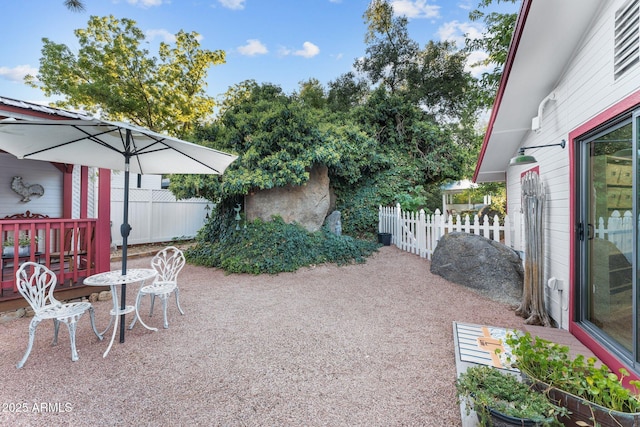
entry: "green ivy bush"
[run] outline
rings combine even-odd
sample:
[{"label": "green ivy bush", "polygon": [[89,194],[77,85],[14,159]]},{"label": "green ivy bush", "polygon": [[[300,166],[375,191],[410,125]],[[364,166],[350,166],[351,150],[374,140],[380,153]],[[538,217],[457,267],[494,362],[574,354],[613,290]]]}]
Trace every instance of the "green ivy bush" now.
[{"label": "green ivy bush", "polygon": [[325,229],[312,233],[297,224],[287,224],[279,217],[274,217],[272,221],[255,220],[239,230],[235,230],[235,225],[218,239],[200,240],[198,244],[184,252],[188,261],[194,264],[222,268],[228,273],[272,274],[295,271],[301,267],[323,263],[335,263],[342,266],[353,262],[361,263],[381,245],[374,242],[355,239],[346,235],[338,236]]}]

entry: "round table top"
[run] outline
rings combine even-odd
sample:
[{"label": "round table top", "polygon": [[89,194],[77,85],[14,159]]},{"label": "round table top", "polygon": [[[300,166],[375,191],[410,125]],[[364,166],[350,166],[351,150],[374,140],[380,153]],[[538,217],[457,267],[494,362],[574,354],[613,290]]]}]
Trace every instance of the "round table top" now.
[{"label": "round table top", "polygon": [[153,278],[157,273],[154,269],[148,268],[136,268],[132,269],[127,269],[126,275],[123,275],[121,270],[116,270],[100,273],[88,277],[82,282],[86,285],[91,286],[103,286],[127,284],[145,280]]}]

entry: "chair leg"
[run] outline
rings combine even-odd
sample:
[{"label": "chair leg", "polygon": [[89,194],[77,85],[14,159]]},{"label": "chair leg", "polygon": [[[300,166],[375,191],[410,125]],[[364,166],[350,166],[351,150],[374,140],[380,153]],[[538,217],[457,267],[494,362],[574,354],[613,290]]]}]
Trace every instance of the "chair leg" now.
[{"label": "chair leg", "polygon": [[99,336],[104,337],[104,336],[109,329],[110,329],[112,324],[113,324],[115,316],[114,315],[110,315],[110,321],[108,325],[107,326],[104,331],[98,334]]},{"label": "chair leg", "polygon": [[66,321],[69,332],[71,348],[71,355],[72,361],[77,361],[79,358],[78,353],[76,347],[76,318],[73,318],[67,322]]},{"label": "chair leg", "polygon": [[23,367],[32,349],[33,344],[35,336],[35,332],[37,327],[41,320],[39,319],[33,318],[30,323],[29,328],[29,339],[27,348],[25,353],[22,359],[18,362],[17,367],[19,369]]},{"label": "chair leg", "polygon": [[57,319],[53,319],[54,325],[54,340],[53,338],[52,346],[53,346],[57,345],[59,328],[60,321]]},{"label": "chair leg", "polygon": [[178,308],[181,315],[183,315],[185,314],[180,305],[179,300],[179,288],[176,287],[175,292],[174,290],[175,294],[176,304]]},{"label": "chair leg", "polygon": [[139,292],[136,299],[135,308],[135,315],[128,329],[132,329],[136,322],[137,321],[139,320],[142,325],[147,329],[154,331],[156,331],[159,329],[146,325],[140,316],[139,311],[139,305],[141,300],[143,296],[143,294]]},{"label": "chair leg", "polygon": [[151,301],[149,317],[153,316],[152,315],[153,310],[154,306],[155,298],[155,294],[151,293],[150,295]]},{"label": "chair leg", "polygon": [[101,342],[103,339],[103,334],[100,334],[97,330],[95,323],[95,314],[93,306],[90,306],[89,309],[91,325],[94,332]]},{"label": "chair leg", "polygon": [[167,303],[169,295],[164,295],[161,297],[163,305],[164,324],[164,328],[167,329],[168,329],[167,311],[167,307],[168,303]]}]

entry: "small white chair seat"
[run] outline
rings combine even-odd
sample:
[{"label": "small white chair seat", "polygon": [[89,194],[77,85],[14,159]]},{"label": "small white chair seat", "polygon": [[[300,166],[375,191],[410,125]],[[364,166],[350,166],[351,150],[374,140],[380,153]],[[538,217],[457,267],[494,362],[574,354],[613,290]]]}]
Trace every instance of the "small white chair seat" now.
[{"label": "small white chair seat", "polygon": [[77,302],[73,303],[62,304],[55,306],[48,306],[40,310],[35,314],[42,319],[50,319],[54,318],[63,319],[81,315],[92,307],[91,303],[85,302]]},{"label": "small white chair seat", "polygon": [[54,320],[54,337],[52,345],[57,345],[59,327],[60,321],[68,326],[72,356],[72,361],[77,361],[79,357],[76,348],[75,336],[76,330],[76,323],[85,312],[89,310],[92,329],[98,338],[102,341],[102,335],[96,330],[94,311],[92,304],[88,302],[63,303],[54,298],[54,292],[57,282],[57,276],[45,266],[34,262],[24,262],[16,272],[16,281],[19,292],[27,301],[35,312],[29,326],[29,340],[27,349],[23,357],[18,363],[17,368],[23,367],[32,349],[37,326],[43,320],[50,319]]},{"label": "small white chair seat", "polygon": [[156,282],[152,284],[144,286],[139,290],[140,293],[145,294],[154,294],[157,296],[164,294],[168,297],[176,288],[178,284],[174,281],[159,281],[161,282]]}]

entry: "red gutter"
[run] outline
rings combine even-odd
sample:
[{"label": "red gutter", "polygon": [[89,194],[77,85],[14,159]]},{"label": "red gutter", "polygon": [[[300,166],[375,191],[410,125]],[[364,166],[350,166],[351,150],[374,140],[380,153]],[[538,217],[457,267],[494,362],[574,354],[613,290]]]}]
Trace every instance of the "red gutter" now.
[{"label": "red gutter", "polygon": [[524,0],[520,10],[512,38],[507,58],[501,77],[497,95],[493,105],[492,111],[476,166],[472,180],[475,184],[479,173],[480,166],[484,158],[486,152],[493,128],[501,103],[509,76],[514,63],[516,54],[524,29],[527,17],[533,0]]}]

